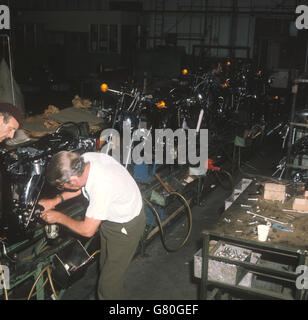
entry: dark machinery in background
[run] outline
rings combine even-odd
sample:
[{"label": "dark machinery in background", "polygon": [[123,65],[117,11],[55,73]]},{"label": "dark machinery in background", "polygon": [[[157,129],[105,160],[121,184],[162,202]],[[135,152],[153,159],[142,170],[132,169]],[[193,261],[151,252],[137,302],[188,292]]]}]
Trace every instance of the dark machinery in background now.
[{"label": "dark machinery in background", "polygon": [[277,169],[272,176],[280,179],[290,179],[297,183],[303,183],[307,190],[308,184],[308,176],[307,172],[308,168],[307,164],[308,154],[308,142],[307,129],[308,109],[299,109],[294,112],[293,121],[281,121],[269,134],[276,132],[278,133],[282,140],[281,146],[282,148],[282,157],[276,167]]},{"label": "dark machinery in background", "polygon": [[[262,71],[255,68],[250,61],[223,61],[223,76],[213,74],[209,71],[200,68],[194,73],[183,70],[179,78],[164,82],[164,86],[157,87],[153,86],[139,88],[133,82],[131,87],[123,85],[119,91],[111,89],[106,86],[104,91],[120,96],[112,114],[112,127],[121,130],[123,123],[127,123],[132,131],[143,128],[152,131],[156,129],[164,129],[181,130],[195,129],[198,135],[200,129],[208,129],[209,137],[209,155],[212,160],[226,158],[230,161],[234,160],[233,145],[235,137],[239,136],[244,138],[251,151],[262,141],[267,131],[273,127],[281,116],[281,108],[279,108],[279,100],[274,98],[270,89],[271,78]],[[177,155],[176,144],[173,152],[175,160]],[[123,163],[127,168],[127,161],[123,158]],[[168,141],[162,143],[166,147]]]},{"label": "dark machinery in background", "polygon": [[[120,91],[109,89],[108,85],[104,84],[103,91],[109,91],[118,96],[118,101],[114,109],[112,120],[111,128],[115,129],[123,135],[125,129],[127,134],[131,135],[132,139],[129,146],[119,146],[125,149],[122,154],[126,154],[122,160],[123,165],[127,168],[129,167],[132,150],[139,139],[136,135],[140,135],[140,140],[143,146],[148,142],[151,146],[150,154],[155,157],[156,148],[167,150],[171,141],[168,140],[164,141],[156,137],[154,130],[159,129],[163,130],[177,128],[174,126],[176,114],[166,106],[165,102],[160,100],[156,97],[150,94],[146,95],[136,88],[129,90],[128,88],[124,88]],[[105,152],[108,154],[111,149],[112,141],[112,136],[109,136],[107,140],[107,147]],[[172,157],[176,157],[174,147]]]},{"label": "dark machinery in background", "polygon": [[45,170],[50,159],[55,153],[65,150],[82,153],[96,150],[96,143],[95,139],[75,136],[67,131],[59,130],[58,132],[42,137],[36,142],[26,146],[10,151],[2,149],[0,159],[1,159],[2,179],[2,220],[1,227],[3,231],[3,235],[10,241],[19,241],[31,236],[37,226],[42,209],[38,204],[38,200],[44,194],[45,180]]}]

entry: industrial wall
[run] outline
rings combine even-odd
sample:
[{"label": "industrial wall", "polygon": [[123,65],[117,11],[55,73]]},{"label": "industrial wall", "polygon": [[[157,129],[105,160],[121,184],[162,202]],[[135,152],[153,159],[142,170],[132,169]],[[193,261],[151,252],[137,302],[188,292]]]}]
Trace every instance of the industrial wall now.
[{"label": "industrial wall", "polygon": [[[144,60],[150,60],[148,51],[154,50],[157,58],[157,49],[168,48],[168,55],[171,47],[178,48],[179,56],[184,52],[187,56],[186,63],[194,67],[202,64],[205,58],[217,57],[250,58],[260,66],[267,68],[306,69],[307,45],[307,34],[299,33],[294,26],[295,20],[295,8],[300,4],[305,4],[308,0],[174,0],[114,1],[110,0],[92,1],[51,1],[47,0],[37,1],[15,1],[16,9],[12,23],[18,28],[12,32],[17,50],[23,50],[28,60],[40,61],[41,52],[49,51],[52,64],[61,71],[65,70],[66,75],[82,76],[86,74],[97,73],[99,69],[125,67],[132,71],[137,58],[143,59],[142,53],[146,51]],[[178,62],[174,69],[178,68],[184,62]],[[142,74],[144,70],[137,70]]]},{"label": "industrial wall", "polygon": [[[263,49],[261,41],[267,39],[266,49],[268,57],[266,63],[269,68],[279,66],[279,52],[282,46],[282,38],[287,41],[292,37],[296,36],[295,23],[295,8],[300,4],[304,4],[306,1],[292,0],[281,1],[267,0],[178,0],[159,1],[149,0],[144,2],[144,14],[148,16],[148,28],[149,32],[148,47],[170,43],[185,47],[187,54],[199,56],[202,52],[209,56],[245,58],[253,58],[258,56]],[[262,33],[262,38],[255,36]]]}]

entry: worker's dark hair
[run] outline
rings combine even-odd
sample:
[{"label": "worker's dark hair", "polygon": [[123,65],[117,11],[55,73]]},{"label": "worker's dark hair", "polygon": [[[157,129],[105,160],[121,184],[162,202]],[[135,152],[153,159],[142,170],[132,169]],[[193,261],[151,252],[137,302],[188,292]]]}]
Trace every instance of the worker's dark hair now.
[{"label": "worker's dark hair", "polygon": [[21,112],[16,107],[9,103],[0,103],[0,113],[3,115],[4,119],[4,123],[8,123],[11,117],[15,118],[16,120],[19,124],[19,128],[22,128],[23,124],[23,116]]},{"label": "worker's dark hair", "polygon": [[63,184],[69,182],[72,176],[80,176],[83,174],[85,167],[85,163],[83,158],[77,153],[66,151],[61,151],[54,155],[51,159],[47,167],[47,179],[50,184],[55,186]]}]

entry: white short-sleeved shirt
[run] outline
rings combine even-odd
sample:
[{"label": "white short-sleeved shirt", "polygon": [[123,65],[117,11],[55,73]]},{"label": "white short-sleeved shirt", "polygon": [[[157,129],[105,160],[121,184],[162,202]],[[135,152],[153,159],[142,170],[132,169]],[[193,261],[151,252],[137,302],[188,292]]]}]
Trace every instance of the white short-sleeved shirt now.
[{"label": "white short-sleeved shirt", "polygon": [[123,223],[130,221],[140,213],[142,206],[142,197],[138,186],[133,178],[127,170],[116,160],[110,156],[100,153],[89,152],[82,155],[82,156],[85,161],[90,163],[90,168],[87,182],[84,188],[86,194],[88,195],[89,205],[86,212],[86,216],[92,218],[100,220],[107,220],[112,222]]}]

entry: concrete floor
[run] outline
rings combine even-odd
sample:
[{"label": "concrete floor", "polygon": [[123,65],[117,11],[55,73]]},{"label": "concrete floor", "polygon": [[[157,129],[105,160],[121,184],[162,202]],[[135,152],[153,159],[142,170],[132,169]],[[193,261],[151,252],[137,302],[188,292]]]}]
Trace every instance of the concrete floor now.
[{"label": "concrete floor", "polygon": [[[221,212],[220,210],[230,192],[225,190],[220,187],[218,187],[205,197],[201,206],[194,206],[192,209],[192,230],[191,235],[183,248],[176,252],[167,252],[164,248],[158,233],[154,238],[146,247],[144,256],[137,255],[128,269],[125,281],[125,293],[123,298],[127,300],[195,300],[199,298],[200,283],[199,279],[194,278],[194,255],[202,246],[202,232],[211,225],[216,223],[220,216]],[[85,276],[66,291],[62,298],[64,300],[96,300],[97,263],[95,261],[87,270]],[[281,141],[276,139],[269,139],[262,150],[248,161],[252,165],[257,169],[256,173],[267,175],[271,175],[275,170],[276,165],[281,153],[280,146]],[[183,239],[183,221],[178,221],[171,227],[170,236]],[[238,174],[234,181],[239,181],[242,175]]]}]

